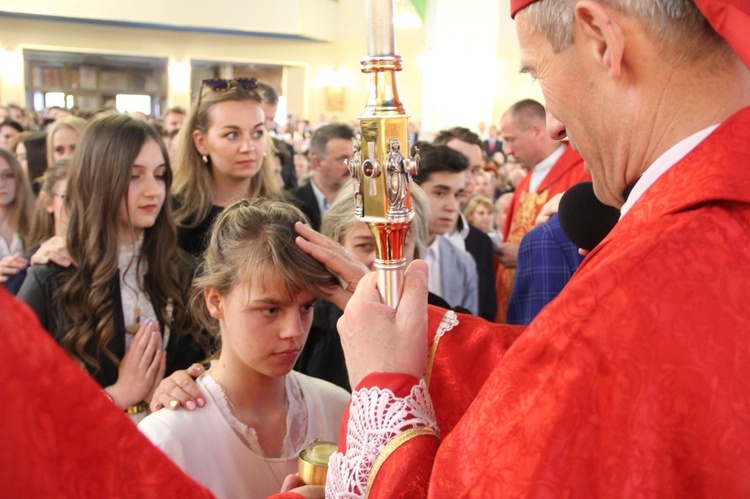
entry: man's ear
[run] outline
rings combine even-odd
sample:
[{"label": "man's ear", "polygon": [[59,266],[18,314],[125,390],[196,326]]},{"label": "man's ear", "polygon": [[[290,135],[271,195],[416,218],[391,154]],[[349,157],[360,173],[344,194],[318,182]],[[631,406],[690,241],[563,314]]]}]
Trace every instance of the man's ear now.
[{"label": "man's ear", "polygon": [[584,38],[584,43],[588,44],[597,63],[606,69],[611,79],[615,79],[621,76],[625,38],[620,21],[621,17],[614,10],[592,0],[582,0],[576,4],[574,14],[576,23],[580,29],[580,33]]},{"label": "man's ear", "polygon": [[313,170],[318,170],[320,166],[322,159],[320,156],[316,155],[312,155],[310,158],[310,163],[312,171]]},{"label": "man's ear", "polygon": [[536,123],[532,123],[529,127],[534,137],[537,141],[542,140],[546,140],[546,136],[547,134],[545,126],[541,126]]},{"label": "man's ear", "polygon": [[205,290],[204,291],[204,297],[207,308],[212,318],[219,319],[224,319],[223,306],[223,299],[215,288],[210,288]]},{"label": "man's ear", "polygon": [[208,156],[208,149],[206,145],[206,141],[205,136],[201,131],[196,129],[193,132],[192,136],[195,148],[201,156]]}]

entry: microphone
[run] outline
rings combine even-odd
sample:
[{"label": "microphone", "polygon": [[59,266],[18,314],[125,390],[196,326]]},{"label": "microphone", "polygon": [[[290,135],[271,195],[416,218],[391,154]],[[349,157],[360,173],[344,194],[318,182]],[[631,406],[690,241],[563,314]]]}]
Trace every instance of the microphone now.
[{"label": "microphone", "polygon": [[578,247],[590,251],[605,238],[620,218],[620,210],[604,204],[595,197],[592,182],[582,182],[571,187],[565,192],[560,201],[558,212],[558,216],[561,227],[569,239]]}]

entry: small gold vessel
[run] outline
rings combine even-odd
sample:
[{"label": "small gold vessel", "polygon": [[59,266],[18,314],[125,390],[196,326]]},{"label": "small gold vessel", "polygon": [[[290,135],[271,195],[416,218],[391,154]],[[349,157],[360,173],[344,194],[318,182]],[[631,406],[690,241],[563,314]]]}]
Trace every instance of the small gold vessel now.
[{"label": "small gold vessel", "polygon": [[316,439],[303,450],[300,454],[298,469],[300,477],[305,484],[310,485],[325,485],[329,459],[332,454],[337,451],[337,444],[332,442],[324,441]]}]

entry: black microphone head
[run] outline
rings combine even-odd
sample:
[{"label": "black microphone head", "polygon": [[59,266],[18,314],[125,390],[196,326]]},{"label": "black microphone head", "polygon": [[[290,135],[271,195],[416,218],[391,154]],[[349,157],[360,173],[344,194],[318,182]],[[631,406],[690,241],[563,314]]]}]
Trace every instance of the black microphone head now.
[{"label": "black microphone head", "polygon": [[604,204],[595,197],[592,182],[582,182],[571,187],[565,192],[560,201],[558,215],[560,224],[567,237],[578,247],[590,251],[600,242],[604,239],[620,218],[620,211],[616,208]]}]

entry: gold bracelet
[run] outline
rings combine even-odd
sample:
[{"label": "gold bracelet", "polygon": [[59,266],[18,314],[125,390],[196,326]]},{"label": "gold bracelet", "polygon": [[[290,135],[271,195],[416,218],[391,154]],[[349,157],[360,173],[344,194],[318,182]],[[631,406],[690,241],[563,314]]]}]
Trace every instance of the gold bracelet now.
[{"label": "gold bracelet", "polygon": [[127,408],[125,411],[127,415],[134,415],[139,414],[148,410],[148,404],[142,401]]}]

